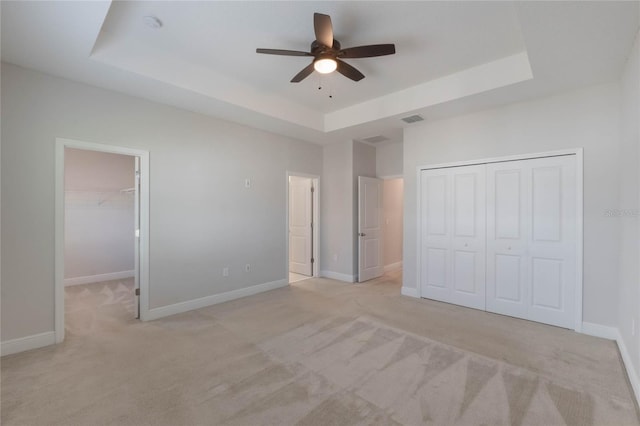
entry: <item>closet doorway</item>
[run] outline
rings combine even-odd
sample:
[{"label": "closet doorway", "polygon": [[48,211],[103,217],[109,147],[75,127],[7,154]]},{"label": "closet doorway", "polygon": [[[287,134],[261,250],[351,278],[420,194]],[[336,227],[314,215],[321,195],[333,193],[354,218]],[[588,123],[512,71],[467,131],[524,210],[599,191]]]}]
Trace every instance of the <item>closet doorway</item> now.
[{"label": "closet doorway", "polygon": [[317,176],[295,173],[287,173],[287,273],[289,284],[318,276],[319,232],[319,177]]},{"label": "closet doorway", "polygon": [[56,341],[62,341],[66,331],[76,335],[86,334],[105,326],[125,325],[134,319],[143,318],[148,309],[148,245],[147,241],[148,229],[148,153],[132,149],[59,139],[56,146],[56,278],[55,317],[56,323]]}]

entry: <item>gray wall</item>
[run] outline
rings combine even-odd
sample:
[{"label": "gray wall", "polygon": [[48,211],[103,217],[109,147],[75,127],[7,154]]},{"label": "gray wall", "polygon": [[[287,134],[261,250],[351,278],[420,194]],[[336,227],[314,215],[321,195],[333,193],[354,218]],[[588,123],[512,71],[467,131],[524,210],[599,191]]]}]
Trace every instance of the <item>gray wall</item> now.
[{"label": "gray wall", "polygon": [[323,146],[323,183],[321,187],[321,272],[341,274],[352,278],[354,273],[352,261],[353,257],[352,234],[354,233],[352,220],[353,212],[353,195],[352,174],[353,154],[352,141],[344,141]]},{"label": "gray wall", "polygon": [[[197,114],[9,65],[2,64],[2,153],[1,158],[2,218],[2,339],[8,340],[54,330],[54,146],[56,137],[123,146],[150,151],[150,306],[154,308],[254,285],[286,278],[285,244],[286,240],[286,169],[322,175],[322,147]],[[231,276],[223,279],[221,271],[224,266],[230,266]],[[244,178],[252,178],[252,189],[244,189]],[[242,272],[245,262],[253,265],[250,273]]]},{"label": "gray wall", "polygon": [[[640,371],[640,274],[638,265],[640,261],[640,238],[638,222],[640,183],[639,177],[640,159],[640,37],[638,35],[621,79],[621,146],[619,163],[620,167],[620,209],[625,213],[612,219],[620,223],[620,260],[618,326],[635,368],[637,375]],[[635,320],[635,336],[632,331],[632,324]]]},{"label": "gray wall", "polygon": [[617,84],[609,84],[524,103],[520,103],[459,117],[424,124],[406,129],[404,136],[405,203],[404,218],[404,286],[416,288],[417,204],[416,167],[424,165],[557,150],[584,147],[584,286],[583,321],[606,325],[617,325],[618,294],[619,221],[605,216],[605,210],[618,208],[620,126],[619,121],[619,93]]},{"label": "gray wall", "polygon": [[379,146],[376,147],[376,175],[379,177],[397,177],[403,175],[403,146],[402,142],[393,143]]},{"label": "gray wall", "polygon": [[321,243],[322,259],[321,270],[323,275],[346,281],[352,281],[357,278],[358,264],[358,238],[356,234],[358,227],[358,176],[376,177],[376,148],[360,142],[350,140],[326,145],[324,146],[323,163],[324,186],[322,192],[322,228]]}]

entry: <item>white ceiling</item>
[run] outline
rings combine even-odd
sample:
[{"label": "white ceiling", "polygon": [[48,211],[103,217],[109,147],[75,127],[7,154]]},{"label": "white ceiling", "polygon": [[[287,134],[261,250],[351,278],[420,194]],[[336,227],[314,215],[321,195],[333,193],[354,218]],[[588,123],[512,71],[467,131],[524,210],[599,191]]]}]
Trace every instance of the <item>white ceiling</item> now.
[{"label": "white ceiling", "polygon": [[[410,2],[326,1],[274,2],[3,2],[2,7],[2,60],[41,71],[319,143],[384,134],[393,142],[401,139],[404,116],[419,113],[429,120],[612,80],[618,77],[639,26],[639,2],[622,2]],[[299,84],[288,83],[292,76],[309,63],[309,58],[262,55],[254,53],[257,47],[308,50],[313,37],[313,12],[328,13],[332,18],[335,36],[345,48],[363,44],[396,43],[397,54],[385,57],[347,60],[367,76],[357,84],[336,73],[321,78],[315,73]],[[158,31],[145,26],[143,17],[156,15],[164,24]]]}]

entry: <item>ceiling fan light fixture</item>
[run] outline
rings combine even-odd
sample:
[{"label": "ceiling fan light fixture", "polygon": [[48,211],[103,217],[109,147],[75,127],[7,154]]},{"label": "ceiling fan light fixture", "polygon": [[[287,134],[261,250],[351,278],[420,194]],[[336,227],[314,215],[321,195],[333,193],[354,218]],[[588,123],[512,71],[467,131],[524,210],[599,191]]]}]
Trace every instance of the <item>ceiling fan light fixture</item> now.
[{"label": "ceiling fan light fixture", "polygon": [[320,57],[314,61],[314,69],[318,72],[322,74],[327,74],[332,72],[337,69],[337,63],[335,59],[330,57]]}]

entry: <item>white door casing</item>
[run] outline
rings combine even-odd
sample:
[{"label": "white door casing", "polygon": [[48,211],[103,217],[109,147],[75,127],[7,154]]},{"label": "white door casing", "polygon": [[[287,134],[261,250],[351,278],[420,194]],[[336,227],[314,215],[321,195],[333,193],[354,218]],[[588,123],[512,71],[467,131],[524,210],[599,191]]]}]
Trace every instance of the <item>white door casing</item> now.
[{"label": "white door casing", "polygon": [[150,289],[149,274],[149,201],[150,177],[149,168],[150,164],[148,151],[103,144],[59,138],[56,138],[55,157],[55,260],[55,307],[54,311],[56,344],[64,341],[65,331],[64,284],[64,181],[65,147],[134,156],[139,158],[140,179],[139,192],[139,216],[138,261],[138,284],[140,289],[139,304],[140,320],[145,321],[150,319],[149,296]]},{"label": "white door casing", "polygon": [[358,281],[363,282],[381,276],[384,269],[382,248],[382,224],[383,202],[383,180],[381,179],[359,176],[358,182]]},{"label": "white door casing", "polygon": [[313,276],[311,259],[312,257],[312,179],[303,177],[289,176],[289,271],[308,276]]},{"label": "white door casing", "polygon": [[484,165],[424,170],[421,174],[421,205],[420,209],[422,256],[420,282],[422,296],[442,301],[480,309],[485,309],[485,178]]},{"label": "white door casing", "polygon": [[140,318],[140,299],[139,295],[140,289],[140,211],[140,198],[141,194],[140,187],[140,158],[137,156],[134,157],[135,170],[134,179],[134,259],[134,296],[135,300],[134,305],[134,318]]}]

